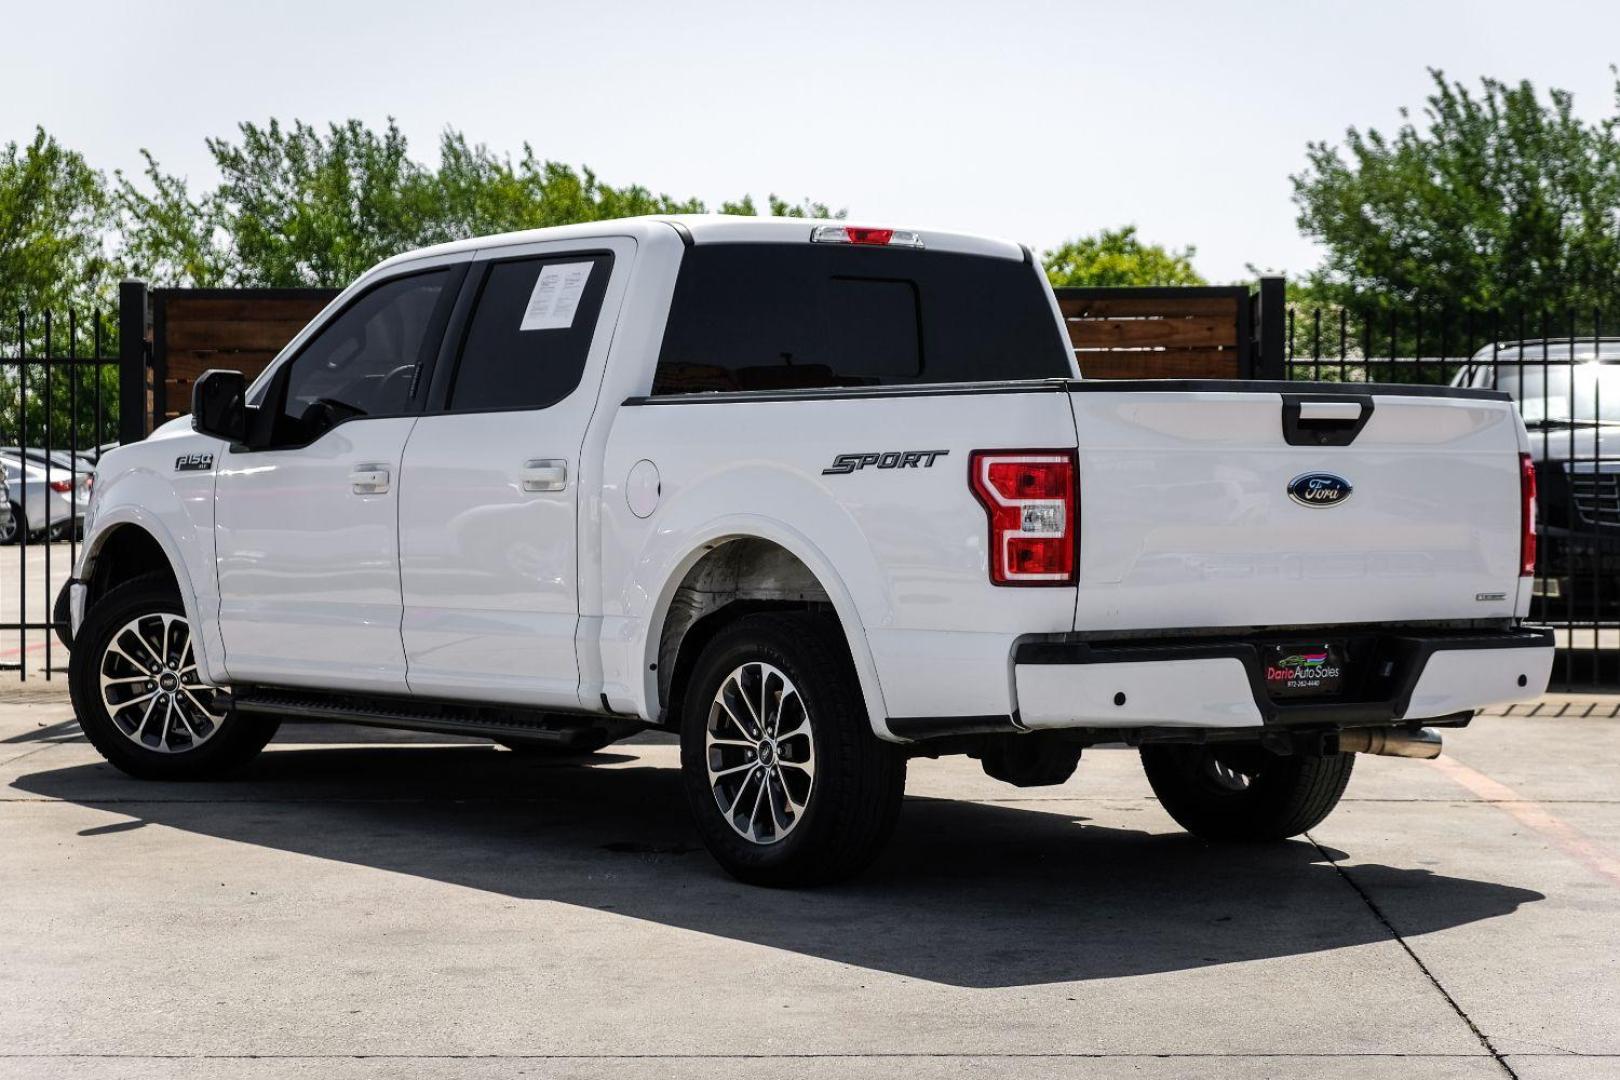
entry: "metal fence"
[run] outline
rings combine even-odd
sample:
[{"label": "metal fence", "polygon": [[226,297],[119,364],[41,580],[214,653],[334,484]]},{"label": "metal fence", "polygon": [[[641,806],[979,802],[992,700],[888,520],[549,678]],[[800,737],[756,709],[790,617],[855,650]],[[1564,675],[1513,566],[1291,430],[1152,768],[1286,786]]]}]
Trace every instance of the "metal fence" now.
[{"label": "metal fence", "polygon": [[1334,308],[1293,308],[1288,313],[1284,370],[1288,379],[1464,385],[1505,390],[1513,396],[1529,431],[1536,472],[1540,538],[1531,618],[1556,626],[1561,640],[1553,686],[1570,691],[1620,686],[1620,318],[1606,318],[1603,311],[1474,312],[1452,313],[1384,304],[1368,311]]},{"label": "metal fence", "polygon": [[0,460],[5,476],[6,506],[0,514],[0,669],[16,671],[22,681],[37,673],[48,680],[61,672],[66,653],[55,635],[62,616],[53,603],[75,560],[85,512],[93,486],[93,464],[104,444],[117,437],[119,360],[112,346],[112,325],[99,311],[86,317],[74,311],[59,319],[49,312],[34,315],[19,312],[0,359]]}]

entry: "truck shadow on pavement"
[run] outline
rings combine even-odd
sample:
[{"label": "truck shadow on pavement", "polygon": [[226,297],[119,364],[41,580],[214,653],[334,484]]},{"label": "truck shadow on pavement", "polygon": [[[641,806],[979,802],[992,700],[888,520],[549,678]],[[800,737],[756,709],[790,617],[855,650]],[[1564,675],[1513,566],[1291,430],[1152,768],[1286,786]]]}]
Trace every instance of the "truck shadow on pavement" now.
[{"label": "truck shadow on pavement", "polygon": [[[482,745],[426,746],[405,744],[272,749],[232,783],[171,784],[134,782],[102,763],[31,772],[13,782],[21,791],[104,810],[128,819],[83,829],[74,843],[109,844],[149,824],[434,880],[516,898],[555,901],[952,986],[987,988],[1138,975],[1313,953],[1390,940],[1389,930],[1316,846],[1306,841],[1250,847],[1213,847],[1187,836],[1099,826],[1041,802],[995,804],[909,798],[893,843],[874,868],[852,884],[801,892],[757,890],[729,880],[709,858],[688,823],[677,771],[609,752],[568,764],[540,763]],[[1369,894],[1397,889],[1424,902],[1403,904],[1402,932],[1409,937],[1508,914],[1543,894],[1500,884],[1434,874],[1427,870],[1360,863],[1351,872]],[[1138,799],[1103,802],[1116,820]]]}]

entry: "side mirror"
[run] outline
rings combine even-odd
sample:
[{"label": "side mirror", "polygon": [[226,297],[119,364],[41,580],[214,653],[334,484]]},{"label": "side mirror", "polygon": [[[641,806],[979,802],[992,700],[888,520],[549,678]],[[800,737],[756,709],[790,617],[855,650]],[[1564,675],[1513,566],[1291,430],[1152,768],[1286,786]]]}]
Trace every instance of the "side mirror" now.
[{"label": "side mirror", "polygon": [[192,425],[195,431],[239,444],[246,440],[245,377],[240,371],[212,369],[203,374],[194,385],[192,399]]}]

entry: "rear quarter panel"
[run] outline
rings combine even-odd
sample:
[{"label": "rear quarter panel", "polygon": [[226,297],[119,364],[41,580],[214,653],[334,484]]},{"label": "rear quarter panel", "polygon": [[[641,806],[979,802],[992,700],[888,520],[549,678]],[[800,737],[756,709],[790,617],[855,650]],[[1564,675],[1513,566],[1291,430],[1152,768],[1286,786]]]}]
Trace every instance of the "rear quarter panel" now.
[{"label": "rear quarter panel", "polygon": [[[653,671],[662,619],[683,575],[709,547],[730,537],[756,535],[787,546],[817,575],[839,609],[861,675],[869,711],[881,735],[886,716],[1006,715],[1012,706],[1009,649],[1018,635],[1069,630],[1075,597],[1071,587],[997,588],[987,580],[987,518],[968,488],[968,457],[973,449],[1073,446],[1072,417],[1063,393],[1032,392],[877,397],[635,404],[619,408],[607,446],[602,485],[604,691],[615,704],[654,717],[660,708]],[[630,512],[624,484],[631,468],[643,458],[655,463],[663,486],[656,510],[644,520]],[[825,473],[839,455],[940,450],[931,467],[863,468],[843,474]]]}]

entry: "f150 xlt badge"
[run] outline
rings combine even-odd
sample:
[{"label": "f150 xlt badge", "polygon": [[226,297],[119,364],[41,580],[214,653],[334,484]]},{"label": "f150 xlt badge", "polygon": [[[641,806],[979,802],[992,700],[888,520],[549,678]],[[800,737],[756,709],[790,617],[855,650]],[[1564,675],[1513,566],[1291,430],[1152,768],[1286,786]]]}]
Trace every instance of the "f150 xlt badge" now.
[{"label": "f150 xlt badge", "polygon": [[192,453],[178,456],[175,462],[175,471],[210,471],[213,466],[213,453]]},{"label": "f150 xlt badge", "polygon": [[844,475],[869,467],[884,469],[907,468],[931,468],[937,459],[948,454],[949,450],[908,450],[898,451],[851,453],[836,455],[831,466],[822,470],[822,475]]},{"label": "f150 xlt badge", "polygon": [[1322,472],[1300,474],[1290,481],[1287,491],[1291,499],[1301,505],[1311,507],[1329,507],[1338,505],[1349,498],[1353,490],[1349,481],[1334,474]]}]

